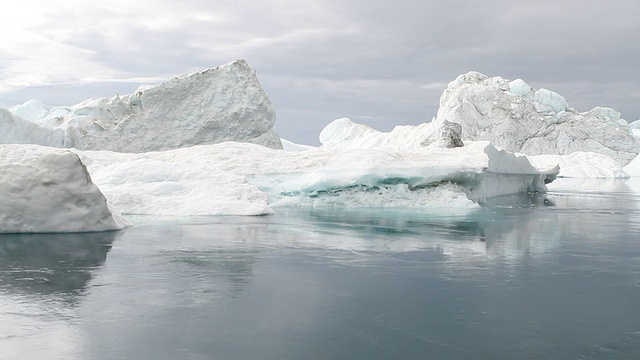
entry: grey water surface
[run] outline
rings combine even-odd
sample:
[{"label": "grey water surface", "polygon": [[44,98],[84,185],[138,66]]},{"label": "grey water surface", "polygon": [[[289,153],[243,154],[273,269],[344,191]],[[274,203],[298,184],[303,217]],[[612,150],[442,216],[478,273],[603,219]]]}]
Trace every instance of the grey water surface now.
[{"label": "grey water surface", "polygon": [[118,232],[82,234],[0,235],[0,359],[640,359],[640,183],[633,181],[573,181],[560,179],[552,184],[547,195],[498,198],[480,209],[390,209],[280,208],[277,215],[258,217],[199,217],[177,218],[131,217],[134,227]]}]

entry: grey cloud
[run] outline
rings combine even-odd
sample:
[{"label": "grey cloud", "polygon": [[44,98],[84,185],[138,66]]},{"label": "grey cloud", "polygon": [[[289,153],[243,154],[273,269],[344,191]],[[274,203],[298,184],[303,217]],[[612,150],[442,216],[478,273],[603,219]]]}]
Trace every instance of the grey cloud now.
[{"label": "grey cloud", "polygon": [[[167,1],[156,2],[158,9],[141,18],[131,11],[119,15],[117,9],[104,13],[106,23],[123,27],[109,30],[89,24],[74,32],[66,42],[96,52],[96,59],[120,72],[134,76],[171,76],[244,58],[258,71],[259,78],[275,104],[278,115],[277,125],[283,136],[293,141],[316,143],[317,132],[331,120],[344,116],[386,130],[396,125],[429,121],[436,111],[440,94],[448,82],[460,74],[472,70],[511,79],[522,78],[536,88],[544,87],[566,96],[571,106],[582,111],[601,105],[615,107],[628,120],[639,119],[640,69],[637,65],[640,54],[640,25],[636,19],[640,3],[618,0],[604,2],[592,0],[542,1],[525,3],[502,0],[403,1],[327,0],[303,3],[291,0],[252,1],[220,1],[190,0],[177,4]],[[69,97],[85,93],[87,86],[81,91],[57,88],[52,98],[64,99],[60,91],[68,91]],[[164,15],[172,25],[165,28],[151,26]],[[10,96],[0,96],[6,104],[29,91],[23,90]],[[47,102],[46,89],[31,90]],[[66,26],[60,23],[48,23],[42,29]],[[97,89],[108,89],[107,85],[96,84]],[[119,89],[130,85],[118,84]],[[92,14],[99,17],[99,9]]]}]

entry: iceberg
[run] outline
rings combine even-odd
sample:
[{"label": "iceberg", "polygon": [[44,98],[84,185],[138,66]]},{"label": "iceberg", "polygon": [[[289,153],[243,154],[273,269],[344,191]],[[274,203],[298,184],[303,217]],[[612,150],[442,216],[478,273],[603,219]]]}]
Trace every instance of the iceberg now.
[{"label": "iceberg", "polygon": [[33,145],[0,145],[0,233],[81,232],[116,230],[124,228],[127,224],[123,217],[108,204],[104,196],[93,182],[86,168],[75,153],[67,150],[50,148]]},{"label": "iceberg", "polygon": [[283,150],[288,151],[293,151],[295,152],[300,151],[304,151],[316,148],[316,147],[308,145],[300,144],[281,138],[281,142],[283,147]]},{"label": "iceberg", "polygon": [[273,207],[284,206],[397,207],[420,207],[451,206],[474,207],[492,197],[514,193],[546,191],[545,184],[553,180],[558,172],[557,166],[542,171],[532,166],[525,156],[518,156],[496,148],[488,142],[476,142],[464,147],[451,148],[433,147],[411,152],[403,152],[392,149],[336,149],[314,148],[303,151],[283,151],[247,143],[227,142],[165,151],[141,153],[117,153],[106,151],[77,151],[86,164],[92,177],[110,202],[124,214],[181,215],[257,215],[274,213]]},{"label": "iceberg", "polygon": [[325,149],[367,149],[383,147],[403,151],[415,151],[430,146],[437,146],[449,148],[454,147],[464,146],[460,138],[462,130],[460,125],[446,120],[434,121],[416,126],[397,126],[389,132],[381,132],[363,124],[354,123],[348,118],[342,118],[333,121],[320,132],[319,139]]},{"label": "iceberg", "polygon": [[590,152],[575,152],[569,155],[543,155],[527,156],[533,166],[543,169],[559,164],[560,170],[558,177],[563,178],[605,179],[625,179],[630,177],[628,173],[619,163],[610,157],[601,154]]},{"label": "iceberg", "polygon": [[[417,126],[397,126],[389,132],[382,132],[365,125],[355,123],[346,117],[332,121],[320,134],[320,140],[324,149],[360,149],[387,148],[402,151],[418,151],[422,149],[433,147],[455,147],[463,144],[459,136],[463,131],[460,125],[440,119],[435,119],[429,123],[424,123]],[[542,170],[560,165],[559,177],[586,178],[628,178],[629,176],[617,161],[608,156],[592,152],[576,152],[569,155],[533,155],[519,154],[527,156],[532,165]]]},{"label": "iceberg", "polygon": [[447,120],[461,125],[463,129],[462,141],[486,140],[509,151],[533,155],[568,155],[575,152],[592,152],[608,156],[619,162],[623,166],[632,161],[640,152],[640,139],[632,135],[632,131],[626,121],[620,118],[620,113],[610,108],[598,107],[586,112],[580,113],[569,107],[567,100],[555,92],[545,89],[534,89],[521,79],[511,81],[498,77],[488,77],[477,72],[469,72],[459,76],[451,82],[441,96],[436,121]]},{"label": "iceberg", "polygon": [[640,155],[634,159],[631,163],[624,167],[624,171],[628,174],[633,177],[640,177]]},{"label": "iceberg", "polygon": [[116,95],[110,98],[90,99],[70,107],[49,107],[34,99],[8,110],[0,108],[0,143],[27,143],[85,150],[108,150],[122,152],[141,152],[172,149],[201,144],[209,144],[231,141],[255,143],[278,149],[282,147],[275,125],[275,111],[268,96],[259,83],[254,70],[242,59],[231,63],[207,70],[180,76],[156,86],[141,86],[134,93],[127,95]]},{"label": "iceberg", "polygon": [[630,128],[632,134],[637,137],[640,138],[640,119],[629,124],[629,128]]}]

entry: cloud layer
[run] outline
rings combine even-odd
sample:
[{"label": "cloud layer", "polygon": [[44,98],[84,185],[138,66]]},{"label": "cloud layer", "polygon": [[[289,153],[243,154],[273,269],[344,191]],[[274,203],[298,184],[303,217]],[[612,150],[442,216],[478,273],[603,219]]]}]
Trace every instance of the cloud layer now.
[{"label": "cloud layer", "polygon": [[24,0],[18,3],[0,5],[0,30],[9,36],[0,37],[0,101],[6,104],[23,102],[34,96],[49,104],[73,104],[86,98],[131,92],[140,83],[156,83],[178,74],[215,66],[243,57],[256,69],[278,112],[278,128],[283,136],[294,141],[313,143],[319,130],[334,118],[346,116],[381,129],[388,129],[399,124],[415,124],[429,120],[435,115],[439,96],[446,84],[461,73],[472,70],[508,78],[522,78],[535,87],[543,87],[562,93],[574,108],[583,111],[597,105],[615,107],[628,120],[640,119],[640,68],[636,65],[640,55],[640,26],[635,17],[640,11],[640,3],[618,0],[606,2],[569,0],[522,3],[503,0],[402,1],[326,0],[303,2],[291,0],[239,0],[135,1]]}]

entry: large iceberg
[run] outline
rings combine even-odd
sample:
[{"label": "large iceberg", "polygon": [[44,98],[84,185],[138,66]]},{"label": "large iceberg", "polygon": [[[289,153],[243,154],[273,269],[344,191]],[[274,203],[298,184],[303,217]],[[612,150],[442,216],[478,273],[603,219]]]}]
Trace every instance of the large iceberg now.
[{"label": "large iceberg", "polygon": [[228,141],[249,142],[280,149],[282,145],[275,127],[275,112],[268,96],[259,83],[254,70],[242,59],[222,66],[178,77],[156,86],[142,86],[131,95],[116,95],[110,98],[91,99],[70,107],[49,107],[34,99],[8,110],[0,108],[0,143],[30,143],[56,147],[127,152],[141,152],[179,148],[199,144],[210,144]]},{"label": "large iceberg", "polygon": [[441,96],[436,121],[446,120],[461,124],[463,129],[462,140],[487,140],[507,150],[532,155],[566,155],[576,152],[593,152],[609,156],[624,166],[633,160],[640,152],[640,139],[632,135],[632,131],[626,121],[620,118],[620,113],[610,108],[598,107],[586,112],[580,113],[569,107],[567,100],[555,92],[544,89],[536,90],[520,79],[511,81],[498,77],[488,77],[475,71],[460,75],[456,80],[451,82]]},{"label": "large iceberg", "polygon": [[[459,125],[442,119],[436,119],[429,123],[424,123],[417,126],[397,126],[389,132],[382,132],[365,125],[356,123],[347,118],[333,120],[320,134],[320,140],[324,149],[362,149],[385,148],[401,151],[420,151],[427,148],[438,147],[455,147],[454,144],[461,145],[460,135],[463,131]],[[591,152],[576,152],[569,155],[545,155],[527,156],[532,165],[540,169],[546,169],[559,165],[560,169],[557,177],[594,178],[628,178],[629,176],[618,162],[608,156]]]},{"label": "large iceberg", "polygon": [[248,143],[227,142],[165,151],[142,153],[116,153],[105,151],[79,151],[94,180],[110,201],[125,214],[188,215],[256,215],[273,213],[273,206],[330,206],[395,207],[476,206],[492,197],[508,194],[546,190],[545,183],[553,180],[558,172],[557,167],[541,171],[531,165],[524,156],[518,156],[496,148],[488,142],[476,142],[468,146],[453,148],[433,147],[411,152],[403,152],[391,149],[333,149],[315,148],[297,152],[276,150]]},{"label": "large iceberg", "polygon": [[104,231],[121,229],[128,224],[116,211],[112,209],[99,189],[91,180],[89,173],[77,155],[71,151],[31,145],[0,145],[0,233],[72,232]]}]

